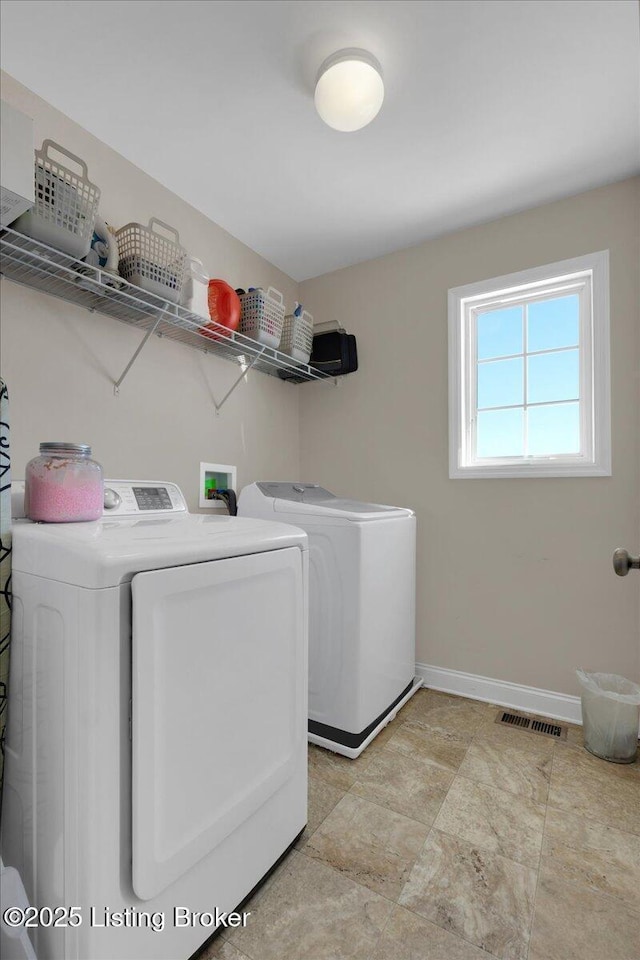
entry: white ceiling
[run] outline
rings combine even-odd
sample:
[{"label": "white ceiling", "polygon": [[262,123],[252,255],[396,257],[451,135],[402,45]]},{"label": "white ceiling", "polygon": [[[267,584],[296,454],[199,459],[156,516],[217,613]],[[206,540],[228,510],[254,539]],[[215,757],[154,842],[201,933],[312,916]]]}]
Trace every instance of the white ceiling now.
[{"label": "white ceiling", "polygon": [[[632,175],[640,169],[639,17],[637,0],[407,0],[210,2],[84,2],[3,0],[2,61],[5,70],[296,279],[301,279],[418,243],[422,240]],[[352,134],[337,133],[321,123],[313,107],[313,82],[319,63],[337,48],[363,46],[381,60],[387,99],[371,126]]]}]

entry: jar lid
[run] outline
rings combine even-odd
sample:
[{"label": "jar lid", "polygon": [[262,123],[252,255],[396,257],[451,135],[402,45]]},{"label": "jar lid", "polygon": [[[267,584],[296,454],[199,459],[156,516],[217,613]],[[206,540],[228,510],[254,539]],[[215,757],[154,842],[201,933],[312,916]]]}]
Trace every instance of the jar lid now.
[{"label": "jar lid", "polygon": [[62,452],[78,454],[89,456],[91,453],[91,445],[79,444],[67,442],[41,442],[39,448],[41,453],[54,452]]}]

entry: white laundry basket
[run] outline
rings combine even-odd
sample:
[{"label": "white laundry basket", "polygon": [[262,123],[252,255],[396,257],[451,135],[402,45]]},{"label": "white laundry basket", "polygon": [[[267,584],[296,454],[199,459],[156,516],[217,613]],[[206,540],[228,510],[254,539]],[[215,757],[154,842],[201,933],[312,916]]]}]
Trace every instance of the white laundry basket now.
[{"label": "white laundry basket", "polygon": [[274,288],[270,287],[266,292],[260,288],[241,295],[241,311],[240,332],[260,343],[277,349],[280,343],[284,319],[285,308],[283,295]]},{"label": "white laundry basket", "polygon": [[116,234],[120,256],[119,269],[121,276],[129,282],[166,300],[177,303],[181,300],[187,252],[180,244],[178,232],[172,227],[156,218],[151,218],[147,227],[137,222],[126,224]]},{"label": "white laundry basket", "polygon": [[[16,230],[78,259],[85,257],[90,250],[100,195],[100,189],[88,180],[88,168],[83,160],[48,138],[43,143],[41,149],[35,152],[35,202],[33,207],[17,219],[14,226]],[[70,161],[79,168],[79,172],[51,157],[51,151]]]},{"label": "white laundry basket", "polygon": [[305,364],[309,363],[313,341],[313,317],[308,311],[304,310],[301,316],[289,315],[285,316],[280,346],[280,350],[299,362]]}]

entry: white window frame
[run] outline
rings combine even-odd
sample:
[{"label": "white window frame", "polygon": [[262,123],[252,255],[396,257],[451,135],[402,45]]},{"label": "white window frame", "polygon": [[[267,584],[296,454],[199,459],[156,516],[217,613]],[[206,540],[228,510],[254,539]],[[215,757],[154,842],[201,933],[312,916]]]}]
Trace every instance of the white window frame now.
[{"label": "white window frame", "polygon": [[[609,251],[607,250],[451,289],[448,298],[449,332],[449,419],[450,479],[611,476],[610,368],[609,293]],[[577,292],[580,299],[579,357],[580,361],[579,385],[581,450],[577,454],[491,458],[482,459],[476,456],[477,392],[477,357],[476,344],[477,316],[485,310],[531,302]]]}]

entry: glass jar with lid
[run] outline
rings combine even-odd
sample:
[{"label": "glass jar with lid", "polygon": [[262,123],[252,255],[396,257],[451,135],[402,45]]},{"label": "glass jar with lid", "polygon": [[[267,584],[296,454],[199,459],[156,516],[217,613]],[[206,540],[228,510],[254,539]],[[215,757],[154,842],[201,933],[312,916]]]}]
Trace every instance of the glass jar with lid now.
[{"label": "glass jar with lid", "polygon": [[96,520],[102,516],[104,491],[102,466],[91,458],[91,447],[87,445],[62,442],[40,443],[40,454],[27,464],[25,476],[25,516],[34,521],[49,522],[75,522]]}]

